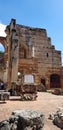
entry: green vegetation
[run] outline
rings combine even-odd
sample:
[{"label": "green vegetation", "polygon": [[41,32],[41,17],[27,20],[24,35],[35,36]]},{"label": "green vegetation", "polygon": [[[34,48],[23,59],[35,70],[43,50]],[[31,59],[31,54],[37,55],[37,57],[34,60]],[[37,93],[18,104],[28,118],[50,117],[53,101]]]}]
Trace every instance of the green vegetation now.
[{"label": "green vegetation", "polygon": [[0,54],[4,54],[4,52],[2,51],[0,51]]}]

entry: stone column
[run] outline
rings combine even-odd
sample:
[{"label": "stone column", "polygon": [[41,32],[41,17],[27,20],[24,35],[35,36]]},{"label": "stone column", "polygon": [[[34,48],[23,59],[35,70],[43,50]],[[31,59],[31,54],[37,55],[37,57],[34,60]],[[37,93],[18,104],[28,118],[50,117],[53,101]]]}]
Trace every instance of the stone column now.
[{"label": "stone column", "polygon": [[18,50],[19,52],[18,48],[19,50],[18,45],[18,38],[16,30],[16,21],[13,19],[12,19],[10,24],[8,28],[9,28],[9,32],[8,41],[9,46],[8,55],[8,89],[12,88],[11,87],[11,82],[13,82],[17,80],[18,66]]}]

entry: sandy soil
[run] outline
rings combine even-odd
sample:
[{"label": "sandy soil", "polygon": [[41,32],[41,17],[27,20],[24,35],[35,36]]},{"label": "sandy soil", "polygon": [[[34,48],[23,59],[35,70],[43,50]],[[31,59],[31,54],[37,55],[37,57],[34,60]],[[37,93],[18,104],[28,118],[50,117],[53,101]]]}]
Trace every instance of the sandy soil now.
[{"label": "sandy soil", "polygon": [[29,109],[41,111],[45,116],[45,123],[44,130],[60,130],[59,128],[54,125],[53,125],[52,121],[48,119],[49,115],[50,114],[55,113],[58,109],[59,107],[63,107],[63,96],[60,96],[54,95],[50,93],[42,92],[43,93],[39,92],[38,95],[38,97],[36,101],[20,101],[20,97],[10,97],[10,100],[6,101],[6,103],[2,103],[4,102],[0,101],[0,121],[5,120],[3,119],[8,119],[10,116],[12,112],[12,111],[16,110],[20,109],[18,110],[22,109],[26,109],[25,110]]}]

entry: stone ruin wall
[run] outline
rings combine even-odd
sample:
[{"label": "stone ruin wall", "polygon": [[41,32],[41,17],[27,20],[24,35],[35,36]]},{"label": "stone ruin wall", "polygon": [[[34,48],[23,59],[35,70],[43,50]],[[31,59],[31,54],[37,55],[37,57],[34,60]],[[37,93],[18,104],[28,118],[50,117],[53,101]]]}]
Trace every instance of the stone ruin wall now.
[{"label": "stone ruin wall", "polygon": [[[55,73],[61,75],[61,51],[58,51],[54,48],[56,47],[52,45],[51,42],[51,37],[50,39],[47,35],[47,31],[44,29],[32,28],[20,25],[17,25],[17,30],[19,38],[19,68],[18,66],[19,70],[20,71],[24,71],[24,75],[26,73],[32,73],[33,75],[33,72],[36,76],[36,83],[40,83],[40,79],[43,78],[47,79],[46,80],[46,83],[49,82],[48,84],[50,88],[50,76],[53,72],[54,75]],[[23,45],[25,49],[26,47],[25,51],[26,49],[26,56],[23,60],[23,56],[22,58],[20,57],[21,49],[21,48]],[[32,57],[32,46],[34,46],[34,57]],[[29,48],[28,46],[29,44]],[[34,61],[35,59],[35,63]]]},{"label": "stone ruin wall", "polygon": [[[47,33],[46,29],[33,28],[21,25],[16,24],[16,32],[18,35],[18,49],[17,53],[16,52],[15,50],[16,55],[17,54],[18,52],[18,63],[17,67],[18,72],[21,72],[23,74],[33,74],[35,78],[35,83],[38,84],[41,82],[41,78],[44,78],[46,81],[46,85],[47,89],[49,87],[50,89],[50,75],[53,74],[58,74],[60,76],[61,80],[61,84],[63,83],[62,81],[63,77],[62,79],[62,72],[61,74],[62,69],[61,58],[61,51],[57,51],[55,48],[55,46],[53,46],[51,42],[51,37],[50,39],[47,35]],[[4,44],[5,46],[5,58],[4,58],[7,63],[9,60],[9,42],[8,44],[9,36],[9,29],[7,26],[6,31],[7,37],[2,39],[1,37],[0,39],[2,40],[4,39],[4,42],[3,41],[0,41],[1,43],[6,43]],[[34,48],[34,54],[31,53],[33,53],[32,50],[33,46]],[[12,69],[13,72],[12,73],[14,74],[15,69]],[[13,63],[13,68],[15,65],[15,63]],[[10,69],[8,67],[8,65],[6,69]],[[16,80],[18,79],[13,79]],[[48,87],[47,85],[48,83]],[[8,76],[7,77],[8,79]]]}]

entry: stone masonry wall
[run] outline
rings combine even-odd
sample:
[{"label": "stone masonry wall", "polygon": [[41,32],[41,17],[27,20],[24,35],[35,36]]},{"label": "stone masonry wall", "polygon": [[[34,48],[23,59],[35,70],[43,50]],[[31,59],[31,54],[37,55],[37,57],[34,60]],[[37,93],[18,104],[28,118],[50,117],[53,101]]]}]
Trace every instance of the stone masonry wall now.
[{"label": "stone masonry wall", "polygon": [[[32,48],[34,47],[34,58],[36,58],[38,62],[35,62],[35,64],[37,65],[37,69],[34,64],[33,66],[33,69],[37,70],[38,74],[37,72],[37,84],[38,83],[42,82],[40,80],[43,76],[46,80],[46,84],[48,81],[49,83],[48,82],[50,88],[50,75],[52,74],[56,74],[54,73],[61,75],[61,51],[58,51],[54,48],[56,47],[52,45],[51,42],[51,37],[50,39],[47,35],[47,31],[45,29],[33,28],[28,27],[20,25],[17,25],[17,32],[19,36],[19,49],[20,47],[19,54],[19,70],[22,69],[23,61],[24,59],[26,62],[23,67],[24,71],[25,69],[28,71],[25,73],[28,73],[29,69],[29,68],[30,68],[28,63],[30,63],[31,67],[33,62],[32,58],[33,54],[32,50],[33,52]],[[32,69],[30,73],[33,73]],[[30,61],[31,58],[32,64]],[[22,48],[23,50],[23,51],[21,50]],[[35,73],[36,75],[36,72],[34,72]],[[28,69],[26,69],[27,67]]]},{"label": "stone masonry wall", "polygon": [[[8,83],[12,82],[10,80],[11,74],[12,76],[12,81],[18,80],[17,79],[17,73],[20,72],[23,74],[33,74],[35,77],[35,82],[36,84],[40,84],[41,83],[41,79],[43,79],[45,80],[45,84],[46,88],[50,88],[50,76],[53,74],[57,74],[60,78],[60,86],[63,87],[62,84],[63,84],[62,79],[63,81],[62,70],[61,55],[61,51],[55,49],[55,47],[51,42],[51,38],[47,36],[47,32],[46,29],[35,28],[29,27],[12,23],[13,20],[14,21],[16,22],[15,18],[14,20],[13,18],[11,21],[12,24],[9,24],[6,28],[5,32],[6,32],[7,35],[6,38],[2,37],[0,37],[0,42],[4,45],[5,49],[5,54],[4,59],[6,63],[6,67],[7,77]],[[18,34],[18,43],[17,50],[16,48],[14,52],[13,50],[13,55],[11,51],[10,50],[10,46],[11,40],[10,34],[11,30],[14,31],[16,31],[16,35],[13,35],[12,47],[13,49],[16,44],[16,38]],[[12,55],[12,60],[14,60],[14,62],[12,62],[12,68],[10,69],[9,65],[10,57],[10,51],[11,53]],[[17,56],[16,65],[14,58],[16,58]],[[12,30],[12,26],[15,26],[14,30]],[[11,29],[10,30],[10,25],[11,25]],[[11,34],[12,36],[12,33]]]}]

